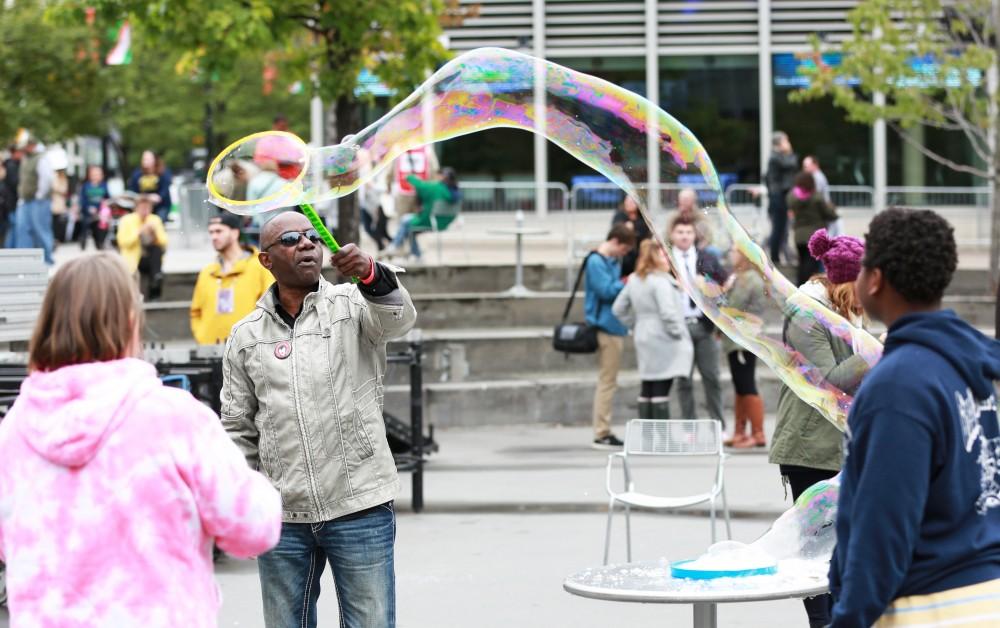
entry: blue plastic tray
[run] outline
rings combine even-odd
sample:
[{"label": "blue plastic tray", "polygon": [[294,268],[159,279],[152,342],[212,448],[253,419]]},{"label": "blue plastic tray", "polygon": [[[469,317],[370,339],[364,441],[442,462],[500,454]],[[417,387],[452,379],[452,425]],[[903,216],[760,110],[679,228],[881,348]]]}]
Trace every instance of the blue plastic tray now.
[{"label": "blue plastic tray", "polygon": [[695,561],[691,560],[685,560],[676,562],[671,564],[671,576],[675,578],[687,579],[704,580],[733,577],[743,577],[763,575],[771,575],[777,573],[777,565],[759,568],[738,570],[705,570],[687,569],[683,566]]}]

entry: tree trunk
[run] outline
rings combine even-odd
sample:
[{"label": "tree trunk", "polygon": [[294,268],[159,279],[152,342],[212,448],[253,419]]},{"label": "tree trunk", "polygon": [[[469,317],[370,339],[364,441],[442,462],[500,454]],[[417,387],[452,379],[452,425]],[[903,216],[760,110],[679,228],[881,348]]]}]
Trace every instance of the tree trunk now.
[{"label": "tree trunk", "polygon": [[[1000,116],[997,111],[998,103],[998,78],[997,73],[1000,62],[1000,0],[992,0],[990,9],[992,42],[994,55],[994,59],[990,74],[989,104],[993,129],[990,145],[992,162],[992,189],[990,243],[989,275],[991,284],[991,293],[996,293],[1000,284],[1000,270],[997,265],[1000,261]],[[1000,308],[996,315],[1000,318]]]},{"label": "tree trunk", "polygon": [[[360,208],[358,202],[358,192],[349,195],[338,199],[338,222],[337,231],[338,241],[342,244],[350,242],[356,244],[360,243]],[[361,106],[352,96],[341,96],[336,103],[336,142],[340,142],[344,136],[356,133],[361,129]]]},{"label": "tree trunk", "polygon": [[[995,293],[1000,285],[1000,270],[997,265],[1000,261],[1000,166],[995,165],[992,186],[991,217],[989,273],[991,285],[991,292]],[[998,155],[1000,155],[1000,150],[997,150]],[[997,162],[997,156],[993,160]]]}]

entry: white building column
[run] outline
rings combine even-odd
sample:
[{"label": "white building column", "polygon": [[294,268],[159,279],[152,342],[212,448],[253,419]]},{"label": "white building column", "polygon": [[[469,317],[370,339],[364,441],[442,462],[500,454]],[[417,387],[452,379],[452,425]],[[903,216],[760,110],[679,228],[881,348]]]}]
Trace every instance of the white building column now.
[{"label": "white building column", "polygon": [[[887,152],[886,123],[884,118],[878,118],[873,125],[873,163],[874,211],[879,212],[885,209],[887,194]],[[885,106],[885,95],[877,91],[874,95],[874,105],[879,106]]]},{"label": "white building column", "polygon": [[544,135],[546,122],[545,118],[546,106],[546,75],[544,61],[546,52],[545,47],[545,0],[532,0],[532,28],[533,54],[537,60],[535,64],[534,91],[535,129],[534,138],[534,159],[535,205],[537,216],[544,217],[547,213],[547,189],[548,171],[547,167],[548,153],[547,140]]},{"label": "white building column", "polygon": [[760,172],[765,172],[771,151],[771,137],[774,131],[773,122],[773,96],[771,46],[771,25],[770,0],[761,0],[758,4],[758,39],[759,117]]},{"label": "white building column", "polygon": [[652,215],[656,215],[660,208],[659,186],[660,182],[660,141],[659,118],[659,80],[658,27],[658,0],[645,0],[645,74],[646,96],[648,100],[647,113],[647,179],[648,191],[646,199],[647,208]]},{"label": "white building column", "polygon": [[[886,192],[887,182],[887,160],[886,123],[884,118],[878,118],[873,125],[873,178],[874,196],[873,203],[875,212],[879,212],[885,209],[887,196]],[[877,92],[873,96],[873,104],[877,107],[885,107],[885,93]],[[873,39],[881,39],[882,34],[880,28],[875,28],[873,35]],[[880,68],[876,68],[877,72],[884,71]]]}]

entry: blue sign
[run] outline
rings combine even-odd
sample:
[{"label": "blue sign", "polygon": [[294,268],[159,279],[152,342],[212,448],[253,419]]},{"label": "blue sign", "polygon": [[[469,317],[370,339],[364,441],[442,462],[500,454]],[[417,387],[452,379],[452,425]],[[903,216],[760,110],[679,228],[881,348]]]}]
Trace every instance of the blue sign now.
[{"label": "blue sign", "polygon": [[[896,79],[897,86],[922,88],[933,87],[959,87],[962,83],[962,74],[957,70],[951,69],[941,77],[940,66],[932,54],[909,58],[908,65],[912,73]],[[773,82],[776,87],[793,88],[808,88],[811,83],[810,76],[805,73],[816,71],[815,53],[809,53],[785,53],[773,55]],[[823,65],[837,67],[842,64],[843,58],[842,53],[824,53],[821,57]],[[965,74],[965,82],[978,86],[983,82],[982,71],[975,69],[968,69]],[[860,80],[854,77],[847,77],[839,80],[842,84],[854,86],[860,84]]]}]

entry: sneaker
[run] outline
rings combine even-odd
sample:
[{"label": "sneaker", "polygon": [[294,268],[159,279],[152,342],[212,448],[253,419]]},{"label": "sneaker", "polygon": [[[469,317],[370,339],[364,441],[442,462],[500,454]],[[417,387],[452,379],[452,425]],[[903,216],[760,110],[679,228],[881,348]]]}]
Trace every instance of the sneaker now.
[{"label": "sneaker", "polygon": [[593,441],[592,448],[602,450],[622,449],[624,443],[611,433],[601,438],[596,439]]}]

